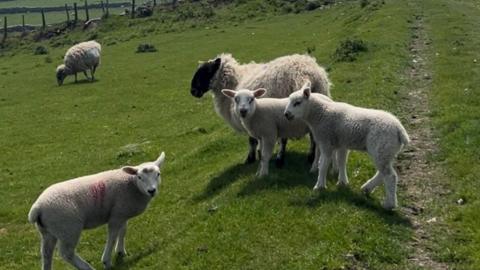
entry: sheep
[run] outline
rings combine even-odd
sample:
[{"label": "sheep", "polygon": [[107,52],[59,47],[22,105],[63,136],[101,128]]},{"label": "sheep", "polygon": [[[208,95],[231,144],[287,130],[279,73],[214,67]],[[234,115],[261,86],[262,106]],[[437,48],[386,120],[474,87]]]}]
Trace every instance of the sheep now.
[{"label": "sheep", "polygon": [[[64,64],[59,65],[56,70],[57,83],[60,87],[62,85],[65,78],[69,75],[75,75],[75,84],[77,81],[77,72],[83,72],[85,76],[88,80],[94,81],[94,76],[96,69],[100,63],[101,45],[95,41],[91,41],[83,42],[75,45],[70,48],[66,53],[64,57]],[[87,74],[86,70],[90,70],[91,78],[89,78]]]},{"label": "sheep", "polygon": [[405,129],[396,117],[385,111],[356,107],[345,103],[333,101],[320,94],[312,93],[308,81],[302,88],[289,96],[289,102],[285,109],[285,117],[290,120],[299,118],[307,123],[312,132],[321,154],[318,167],[319,171],[318,179],[313,190],[326,189],[326,172],[331,160],[331,152],[336,150],[339,169],[338,185],[348,185],[348,180],[346,168],[348,149],[365,151],[371,156],[377,170],[375,175],[364,184],[361,188],[364,193],[369,194],[383,181],[386,195],[383,205],[385,209],[394,209],[397,205],[396,188],[398,177],[393,167],[394,160],[402,148],[409,143],[410,139]]},{"label": "sheep", "polygon": [[51,269],[53,253],[58,239],[60,253],[63,259],[78,269],[94,269],[76,253],[75,249],[83,229],[90,229],[108,223],[108,236],[102,259],[105,268],[111,268],[111,252],[116,243],[115,252],[120,256],[126,255],[124,240],[126,232],[128,219],[141,214],[155,195],[160,181],[160,169],[164,163],[165,155],[162,151],[158,159],[152,162],[148,162],[135,166],[127,166],[117,169],[77,178],[52,185],[43,192],[32,206],[28,215],[28,221],[35,224],[41,235],[41,252],[43,265],[42,270]]},{"label": "sheep", "polygon": [[[201,64],[198,68],[193,77],[191,84],[191,95],[200,99],[211,88],[214,99],[215,111],[236,131],[242,133],[246,132],[239,118],[235,114],[233,110],[233,101],[221,93],[221,89],[249,89],[266,88],[270,90],[266,97],[275,98],[285,98],[291,93],[300,87],[306,79],[310,80],[312,84],[312,91],[324,94],[330,97],[330,89],[331,85],[326,72],[322,67],[317,64],[315,58],[305,55],[294,54],[280,57],[266,63],[256,63],[240,64],[229,54],[224,53],[219,55],[214,59]],[[256,152],[257,142],[254,138],[250,137],[249,142],[250,149],[245,163],[253,163],[256,159]],[[286,139],[282,139],[281,148],[278,154],[277,163],[280,168],[283,164],[283,155],[287,141]],[[315,146],[312,136],[309,157],[309,161],[313,160]]]},{"label": "sheep", "polygon": [[266,98],[258,99],[267,94],[267,90],[262,87],[254,91],[246,89],[241,89],[236,91],[228,89],[223,89],[221,93],[234,100],[234,112],[239,118],[243,126],[249,135],[259,141],[261,146],[260,165],[256,175],[262,177],[268,174],[268,164],[276,141],[278,137],[285,138],[300,138],[309,133],[309,128],[303,121],[299,120],[288,121],[284,116],[284,110],[288,102],[288,98],[277,99],[275,98]]}]

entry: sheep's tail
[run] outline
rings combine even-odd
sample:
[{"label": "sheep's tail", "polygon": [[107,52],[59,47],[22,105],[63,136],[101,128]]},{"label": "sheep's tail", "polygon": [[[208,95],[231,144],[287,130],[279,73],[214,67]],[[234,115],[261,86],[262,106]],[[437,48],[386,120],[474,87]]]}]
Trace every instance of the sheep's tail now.
[{"label": "sheep's tail", "polygon": [[28,219],[30,223],[37,223],[38,225],[43,226],[43,224],[40,217],[41,216],[41,212],[39,207],[38,206],[34,204],[30,210],[28,215]]},{"label": "sheep's tail", "polygon": [[403,126],[401,124],[398,129],[398,137],[400,144],[402,144],[404,146],[410,143],[410,139],[407,132]]}]

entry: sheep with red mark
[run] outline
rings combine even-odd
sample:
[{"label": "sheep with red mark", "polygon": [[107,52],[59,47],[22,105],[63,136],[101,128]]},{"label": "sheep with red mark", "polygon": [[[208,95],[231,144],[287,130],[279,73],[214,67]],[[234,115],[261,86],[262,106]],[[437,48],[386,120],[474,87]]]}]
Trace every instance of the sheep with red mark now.
[{"label": "sheep with red mark", "polygon": [[121,257],[126,254],[124,241],[128,220],[144,212],[150,201],[155,195],[161,181],[160,171],[165,159],[165,154],[162,152],[158,159],[152,162],[148,162],[135,166],[128,166],[95,174],[77,178],[55,184],[47,188],[39,197],[33,205],[28,215],[29,222],[35,223],[41,235],[41,252],[43,265],[42,270],[51,269],[54,250],[58,240],[60,254],[63,259],[78,269],[94,269],[74,251],[83,229],[94,228],[104,224],[108,224],[108,236],[102,259],[105,268],[111,268],[111,255],[114,245],[116,253]]}]

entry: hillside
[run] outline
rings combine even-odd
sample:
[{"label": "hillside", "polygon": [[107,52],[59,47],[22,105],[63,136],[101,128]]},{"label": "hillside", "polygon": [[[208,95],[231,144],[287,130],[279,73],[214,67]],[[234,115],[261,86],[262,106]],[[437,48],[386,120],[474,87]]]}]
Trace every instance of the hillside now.
[{"label": "hillside", "polygon": [[[150,18],[135,19],[113,16],[92,30],[73,29],[48,39],[34,34],[11,37],[0,52],[0,205],[0,269],[38,269],[40,264],[38,232],[27,220],[28,209],[43,189],[58,181],[152,159],[164,150],[167,156],[160,192],[145,213],[129,222],[126,244],[129,255],[113,269],[475,269],[480,262],[478,220],[480,161],[479,83],[480,5],[474,0],[343,1],[312,10],[286,1],[272,1],[217,1],[216,5],[202,1],[180,5],[176,11],[159,12]],[[317,176],[309,173],[306,161],[308,139],[289,142],[285,169],[276,169],[272,162],[270,175],[262,180],[254,177],[258,164],[244,165],[247,138],[232,131],[214,111],[211,98],[196,99],[190,95],[190,81],[199,61],[211,59],[221,52],[231,52],[240,62],[267,61],[282,55],[308,52],[326,67],[333,83],[332,94],[334,99],[357,105],[387,110],[397,115],[412,136],[412,142],[398,158],[400,209],[390,212],[382,210],[383,188],[378,188],[370,198],[363,195],[359,188],[375,171],[366,153],[350,153],[348,168],[351,184],[349,188],[337,188],[334,175],[329,176],[328,189],[319,194],[311,192]],[[56,86],[55,69],[73,43],[94,38],[103,44],[102,63],[96,74],[97,81],[74,84],[69,76],[62,87]],[[83,232],[77,252],[97,269],[103,269],[100,260],[106,237],[105,227]],[[360,40],[369,48],[351,61],[338,61],[336,51],[345,40]],[[157,53],[135,53],[141,43],[153,44]],[[71,269],[56,253],[53,269]],[[47,55],[33,55],[39,45],[49,50]]]}]

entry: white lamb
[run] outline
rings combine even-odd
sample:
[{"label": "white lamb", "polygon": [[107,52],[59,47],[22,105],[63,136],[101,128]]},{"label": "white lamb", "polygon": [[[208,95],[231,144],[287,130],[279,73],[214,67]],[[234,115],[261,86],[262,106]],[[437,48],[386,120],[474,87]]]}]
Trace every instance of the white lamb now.
[{"label": "white lamb", "polygon": [[156,193],[160,180],[160,169],[164,162],[165,156],[163,151],[156,161],[144,163],[133,167],[129,166],[96,174],[73,179],[55,184],[47,188],[39,197],[30,210],[28,218],[31,223],[35,223],[42,237],[41,250],[43,265],[43,270],[51,269],[53,253],[58,239],[60,254],[63,259],[78,269],[93,269],[88,263],[75,253],[75,249],[83,229],[93,228],[108,223],[108,237],[102,257],[102,262],[106,268],[111,268],[111,253],[114,245],[116,244],[115,250],[120,257],[126,255],[124,240],[129,219],[142,213]]},{"label": "white lamb", "polygon": [[[86,78],[94,82],[94,76],[96,69],[100,63],[101,45],[95,41],[91,41],[83,42],[75,45],[70,48],[66,53],[64,59],[64,64],[59,65],[56,70],[56,74],[58,85],[62,85],[65,78],[69,75],[75,75],[75,82],[77,82],[77,72],[83,72]],[[91,78],[89,78],[87,74],[86,70],[90,70]]]},{"label": "white lamb", "polygon": [[[317,92],[330,96],[330,88],[331,84],[325,71],[316,61],[312,56],[296,54],[280,57],[266,63],[258,63],[240,64],[229,54],[220,54],[214,59],[201,64],[194,75],[191,84],[191,94],[195,97],[200,98],[211,89],[214,99],[215,108],[218,114],[235,130],[239,132],[246,132],[240,120],[235,114],[232,100],[221,93],[221,89],[254,89],[263,88],[270,89],[266,97],[275,98],[286,98],[291,93],[300,88],[303,83],[307,80],[311,81],[311,86],[312,92]],[[249,163],[256,161],[255,152],[257,144],[256,140],[250,138],[250,149],[246,162]],[[282,140],[282,146],[280,150],[277,165],[283,164],[283,153],[285,149],[286,140]],[[309,158],[310,162],[313,159],[315,146],[312,138]]]},{"label": "white lamb", "polygon": [[[234,110],[248,134],[259,141],[261,150],[260,165],[256,175],[260,177],[268,175],[269,163],[275,143],[278,138],[300,138],[306,135],[310,131],[305,122],[301,121],[300,119],[291,121],[287,120],[284,115],[284,110],[288,103],[288,98],[279,99],[271,98],[260,98],[267,93],[266,89],[261,88],[254,91],[246,89],[241,89],[237,91],[227,89],[221,90],[224,95],[234,100]],[[316,156],[314,160],[319,160]]]},{"label": "white lamb", "polygon": [[335,102],[320,94],[311,93],[310,85],[306,82],[302,89],[291,94],[285,110],[285,117],[289,119],[302,119],[309,125],[321,153],[319,164],[319,174],[314,190],[326,188],[326,177],[327,169],[331,161],[331,153],[336,150],[339,173],[339,184],[348,185],[348,179],[346,169],[348,149],[366,151],[372,158],[377,170],[376,174],[362,186],[362,190],[368,194],[384,180],[386,195],[383,208],[392,209],[397,206],[396,188],[398,177],[393,167],[394,160],[403,146],[409,143],[409,138],[405,129],[396,117],[385,111],[356,107],[345,103]]}]

